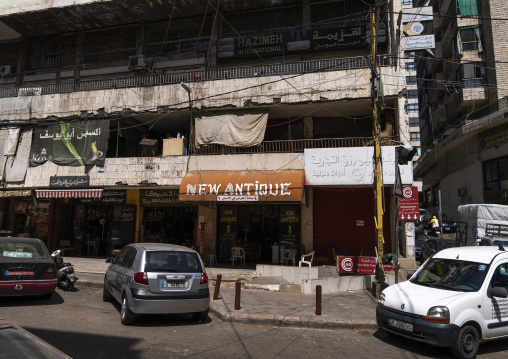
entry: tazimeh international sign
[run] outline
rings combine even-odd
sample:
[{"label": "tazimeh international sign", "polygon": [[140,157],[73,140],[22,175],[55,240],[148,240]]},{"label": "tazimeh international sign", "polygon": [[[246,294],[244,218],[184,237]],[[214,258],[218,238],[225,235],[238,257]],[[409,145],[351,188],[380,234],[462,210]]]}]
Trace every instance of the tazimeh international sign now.
[{"label": "tazimeh international sign", "polygon": [[81,121],[61,122],[45,126],[38,126],[34,132],[29,161],[31,167],[39,166],[49,161],[62,166],[82,166],[86,164],[91,165],[104,166],[108,144],[109,132],[109,120],[98,120],[94,121]]},{"label": "tazimeh international sign", "polygon": [[[305,149],[304,153],[305,171],[305,185],[315,186],[330,185],[347,185],[349,186],[372,185],[374,181],[373,147]],[[382,146],[381,150],[382,158],[382,179],[384,185],[393,185],[395,182],[395,172],[396,168],[395,159],[395,146]],[[405,165],[399,165],[402,184],[412,184],[413,180],[412,161]]]},{"label": "tazimeh international sign", "polygon": [[406,221],[415,221],[420,219],[419,209],[418,188],[414,186],[408,186],[403,188],[403,198],[400,198],[399,200],[398,219]]},{"label": "tazimeh international sign", "polygon": [[180,201],[220,201],[224,202],[263,201],[290,201],[301,202],[303,198],[303,182],[304,176],[302,170],[295,170],[293,171],[272,171],[262,172],[240,171],[216,171],[190,172],[185,175],[181,183],[179,194]]}]

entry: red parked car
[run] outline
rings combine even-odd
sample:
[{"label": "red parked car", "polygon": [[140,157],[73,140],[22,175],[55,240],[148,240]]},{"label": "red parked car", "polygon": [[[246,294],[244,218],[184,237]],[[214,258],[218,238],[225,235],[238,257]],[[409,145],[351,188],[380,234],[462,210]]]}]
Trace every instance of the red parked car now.
[{"label": "red parked car", "polygon": [[16,296],[35,295],[45,299],[50,299],[57,285],[57,272],[55,263],[50,257],[50,253],[45,245],[41,240],[33,238],[0,237],[0,296]]}]

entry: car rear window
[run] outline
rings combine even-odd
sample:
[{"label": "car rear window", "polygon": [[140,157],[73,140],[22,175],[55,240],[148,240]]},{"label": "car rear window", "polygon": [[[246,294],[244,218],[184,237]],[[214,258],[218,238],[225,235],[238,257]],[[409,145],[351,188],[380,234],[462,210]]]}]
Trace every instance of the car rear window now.
[{"label": "car rear window", "polygon": [[0,254],[5,258],[30,259],[45,259],[49,258],[49,253],[44,245],[40,243],[14,242],[9,242],[7,243],[0,243]]},{"label": "car rear window", "polygon": [[187,273],[200,273],[204,272],[200,262],[198,254],[194,252],[174,251],[148,251],[146,254],[145,271]]}]

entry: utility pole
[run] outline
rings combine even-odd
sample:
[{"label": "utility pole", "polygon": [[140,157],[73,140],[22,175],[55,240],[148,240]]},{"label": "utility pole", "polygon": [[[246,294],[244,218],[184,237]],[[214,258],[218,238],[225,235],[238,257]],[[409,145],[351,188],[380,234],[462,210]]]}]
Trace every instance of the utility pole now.
[{"label": "utility pole", "polygon": [[376,57],[377,49],[377,32],[376,15],[375,11],[379,9],[375,6],[377,0],[374,0],[374,6],[371,10],[370,15],[371,49],[371,62],[372,66],[371,77],[371,94],[373,111],[372,118],[372,130],[374,146],[374,186],[375,208],[376,246],[377,255],[376,280],[382,291],[385,278],[382,262],[384,244],[383,227],[383,191],[381,165],[380,125],[379,120],[378,104],[379,88],[379,77],[377,69]]}]

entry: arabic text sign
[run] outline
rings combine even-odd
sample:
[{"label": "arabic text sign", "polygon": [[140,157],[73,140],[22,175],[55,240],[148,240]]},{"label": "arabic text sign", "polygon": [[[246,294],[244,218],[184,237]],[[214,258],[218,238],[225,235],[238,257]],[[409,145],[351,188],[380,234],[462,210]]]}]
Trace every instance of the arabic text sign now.
[{"label": "arabic text sign", "polygon": [[[304,152],[305,172],[305,185],[372,185],[374,181],[374,176],[373,157],[374,151],[373,147],[353,147],[349,148],[306,149]],[[384,185],[393,185],[395,182],[395,146],[382,146],[382,179]],[[399,166],[402,184],[411,184],[413,181],[412,166],[412,161],[408,164]]]},{"label": "arabic text sign", "polygon": [[[376,257],[348,256],[337,256],[338,270],[340,274],[375,274],[376,266]],[[385,272],[394,271],[392,264],[387,264],[383,266]]]},{"label": "arabic text sign", "polygon": [[85,188],[89,187],[89,183],[90,177],[88,176],[50,176],[50,183],[49,188]]},{"label": "arabic text sign", "polygon": [[258,196],[239,196],[235,195],[227,196],[219,195],[221,196],[217,196],[217,201],[257,201],[259,200]]},{"label": "arabic text sign", "polygon": [[407,9],[403,9],[402,12],[402,22],[404,23],[408,22],[423,21],[432,21],[433,19],[433,10],[432,6],[428,6],[426,7],[422,7]]},{"label": "arabic text sign", "polygon": [[420,36],[409,36],[403,38],[403,45],[405,50],[412,50],[431,49],[435,48],[435,35],[422,35]]},{"label": "arabic text sign", "polygon": [[144,206],[158,206],[162,205],[175,203],[179,202],[179,190],[175,189],[155,189],[151,190],[140,190],[140,204]]},{"label": "arabic text sign", "polygon": [[412,221],[419,220],[420,216],[419,213],[419,209],[418,188],[414,186],[408,186],[403,188],[403,197],[399,201],[398,219],[401,220]]}]

